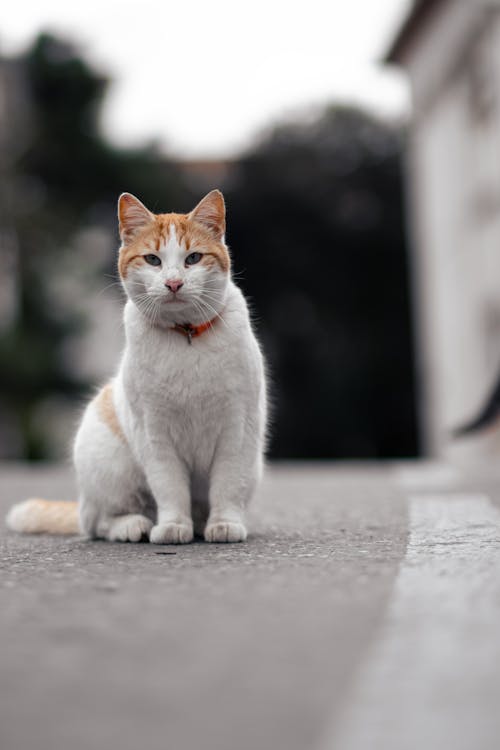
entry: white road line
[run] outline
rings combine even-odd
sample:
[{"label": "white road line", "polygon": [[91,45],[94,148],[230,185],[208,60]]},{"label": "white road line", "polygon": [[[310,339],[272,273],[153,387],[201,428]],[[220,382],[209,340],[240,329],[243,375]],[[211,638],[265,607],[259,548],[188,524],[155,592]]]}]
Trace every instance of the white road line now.
[{"label": "white road line", "polygon": [[497,750],[500,746],[500,513],[484,495],[417,495],[409,498],[410,533],[407,553],[400,570],[382,634],[345,700],[345,710],[335,726],[330,728],[322,748],[327,750]]},{"label": "white road line", "polygon": [[413,465],[409,462],[396,467],[394,471],[398,482],[401,486],[410,492],[430,490],[434,492],[452,490],[458,486],[461,480],[461,474],[457,468],[448,464],[432,461],[427,461],[423,462],[417,462]]}]

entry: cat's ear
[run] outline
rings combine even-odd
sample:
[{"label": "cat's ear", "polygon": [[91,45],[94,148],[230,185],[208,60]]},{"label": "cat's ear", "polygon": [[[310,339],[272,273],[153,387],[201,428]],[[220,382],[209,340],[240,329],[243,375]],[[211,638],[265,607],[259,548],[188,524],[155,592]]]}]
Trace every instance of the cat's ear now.
[{"label": "cat's ear", "polygon": [[123,243],[129,242],[150,223],[154,221],[154,216],[136,197],[129,193],[121,193],[118,203],[119,229],[121,239]]},{"label": "cat's ear", "polygon": [[225,202],[222,194],[219,190],[214,189],[205,196],[193,210],[189,215],[189,219],[203,225],[216,239],[221,240],[225,232]]}]

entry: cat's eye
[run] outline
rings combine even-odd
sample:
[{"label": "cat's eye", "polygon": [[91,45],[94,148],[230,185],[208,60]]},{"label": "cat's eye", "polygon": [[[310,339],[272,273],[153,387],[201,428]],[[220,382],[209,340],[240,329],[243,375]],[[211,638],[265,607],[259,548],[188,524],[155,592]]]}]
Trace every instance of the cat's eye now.
[{"label": "cat's eye", "polygon": [[185,260],[185,265],[190,266],[188,265],[193,265],[197,263],[201,260],[202,256],[202,253],[197,252],[193,252],[188,255]]},{"label": "cat's eye", "polygon": [[147,254],[143,256],[145,261],[149,264],[153,266],[160,266],[161,264],[161,260],[158,255],[152,254]]}]

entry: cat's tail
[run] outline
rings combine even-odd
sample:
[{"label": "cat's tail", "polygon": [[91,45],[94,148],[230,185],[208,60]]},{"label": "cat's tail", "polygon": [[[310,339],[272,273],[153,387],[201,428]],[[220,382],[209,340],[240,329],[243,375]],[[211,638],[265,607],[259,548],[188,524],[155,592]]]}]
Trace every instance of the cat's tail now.
[{"label": "cat's tail", "polygon": [[7,514],[6,521],[8,528],[19,533],[34,534],[75,535],[80,533],[78,510],[78,502],[44,500],[36,498],[23,501],[14,505]]}]

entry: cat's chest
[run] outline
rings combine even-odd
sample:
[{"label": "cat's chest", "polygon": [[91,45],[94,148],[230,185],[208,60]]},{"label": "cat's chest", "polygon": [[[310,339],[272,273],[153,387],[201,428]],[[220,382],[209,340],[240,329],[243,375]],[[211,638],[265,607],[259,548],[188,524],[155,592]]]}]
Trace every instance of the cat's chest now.
[{"label": "cat's chest", "polygon": [[154,340],[131,351],[127,359],[125,378],[126,386],[135,409],[161,418],[167,416],[188,420],[189,416],[219,411],[243,385],[245,367],[239,350],[233,346],[216,346],[217,342],[195,340],[191,343],[181,334],[174,334],[175,339],[157,344]]},{"label": "cat's chest", "polygon": [[240,397],[244,382],[235,372],[242,368],[235,367],[235,352],[216,351],[195,341],[191,345],[181,338],[174,346],[141,363],[136,360],[125,373],[125,388],[134,439],[140,447],[155,445],[161,450],[173,449],[202,471],[210,464],[218,437],[229,423],[242,421],[244,405]]}]

